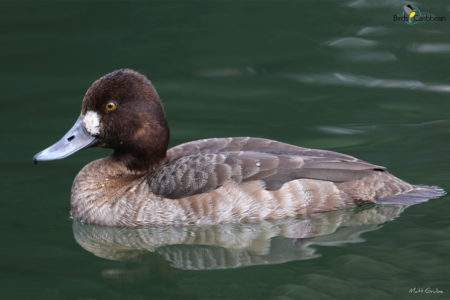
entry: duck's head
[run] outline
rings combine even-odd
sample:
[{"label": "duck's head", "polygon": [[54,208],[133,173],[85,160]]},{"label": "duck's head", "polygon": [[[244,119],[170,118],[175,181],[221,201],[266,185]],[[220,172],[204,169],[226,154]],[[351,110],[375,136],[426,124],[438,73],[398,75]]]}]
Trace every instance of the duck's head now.
[{"label": "duck's head", "polygon": [[83,101],[80,115],[72,128],[56,143],[34,156],[34,162],[57,160],[64,158],[82,149],[95,146],[114,149],[113,158],[123,161],[129,169],[146,169],[165,158],[169,140],[169,130],[164,110],[158,94],[152,84],[144,75],[129,69],[121,69],[106,75],[95,81],[87,91]]}]

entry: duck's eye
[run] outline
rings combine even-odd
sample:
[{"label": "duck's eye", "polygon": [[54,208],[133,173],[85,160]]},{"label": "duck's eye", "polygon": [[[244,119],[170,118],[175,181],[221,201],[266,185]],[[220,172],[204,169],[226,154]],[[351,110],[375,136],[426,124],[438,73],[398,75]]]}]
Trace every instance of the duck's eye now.
[{"label": "duck's eye", "polygon": [[112,111],[116,109],[117,105],[113,102],[110,102],[106,104],[105,107],[107,111]]}]

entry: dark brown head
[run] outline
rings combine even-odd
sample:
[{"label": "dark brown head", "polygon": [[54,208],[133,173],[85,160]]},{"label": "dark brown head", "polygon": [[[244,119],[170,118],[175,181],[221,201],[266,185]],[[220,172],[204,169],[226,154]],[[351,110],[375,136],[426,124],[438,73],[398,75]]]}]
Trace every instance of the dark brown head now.
[{"label": "dark brown head", "polygon": [[[72,129],[65,135],[61,141],[36,155],[35,161],[56,159],[63,158],[83,148],[90,146],[95,146],[114,149],[113,157],[124,162],[129,169],[136,170],[144,170],[159,162],[165,157],[169,141],[169,130],[164,110],[158,94],[152,84],[144,75],[129,69],[121,69],[108,74],[95,81],[87,91],[82,104],[81,115]],[[68,154],[64,152],[64,148],[68,149]],[[66,145],[61,145],[63,141]]]}]

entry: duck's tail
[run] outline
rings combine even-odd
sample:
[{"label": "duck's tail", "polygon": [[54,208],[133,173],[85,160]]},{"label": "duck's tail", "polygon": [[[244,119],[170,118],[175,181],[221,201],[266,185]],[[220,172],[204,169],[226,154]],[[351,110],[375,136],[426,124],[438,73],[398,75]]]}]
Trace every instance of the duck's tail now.
[{"label": "duck's tail", "polygon": [[377,200],[377,204],[388,204],[407,205],[411,205],[428,201],[428,200],[438,198],[445,195],[447,193],[443,189],[436,186],[414,185],[412,190],[408,192],[394,196],[389,198]]}]

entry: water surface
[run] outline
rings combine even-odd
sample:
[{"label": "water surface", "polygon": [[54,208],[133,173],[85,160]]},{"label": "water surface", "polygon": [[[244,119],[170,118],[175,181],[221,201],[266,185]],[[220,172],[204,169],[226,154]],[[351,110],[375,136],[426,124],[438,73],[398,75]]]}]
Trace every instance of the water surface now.
[{"label": "water surface", "polygon": [[[0,267],[1,294],[4,299],[347,299],[444,299],[450,296],[450,229],[448,196],[408,208],[399,208],[376,219],[378,207],[321,216],[315,219],[287,220],[281,223],[195,229],[151,230],[140,232],[85,227],[70,220],[70,189],[74,176],[88,162],[111,152],[104,149],[89,149],[64,160],[33,166],[32,156],[61,137],[77,118],[84,93],[93,80],[117,68],[128,67],[144,73],[153,81],[164,103],[171,128],[171,146],[198,138],[237,136],[253,136],[269,138],[306,147],[322,148],[347,153],[376,164],[387,166],[392,173],[412,183],[438,185],[449,191],[450,133],[449,23],[431,23],[412,26],[392,22],[392,15],[402,13],[402,1],[155,1],[49,1],[4,1],[0,6],[1,49],[1,171],[2,205],[0,223],[2,237]],[[450,15],[450,5],[445,1],[433,0],[414,4],[437,15]],[[439,289],[443,294],[410,294],[413,287]],[[125,258],[104,254],[109,252],[119,249]],[[145,237],[159,237],[162,244],[151,243]]]}]

